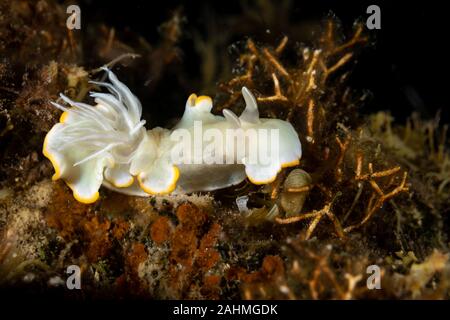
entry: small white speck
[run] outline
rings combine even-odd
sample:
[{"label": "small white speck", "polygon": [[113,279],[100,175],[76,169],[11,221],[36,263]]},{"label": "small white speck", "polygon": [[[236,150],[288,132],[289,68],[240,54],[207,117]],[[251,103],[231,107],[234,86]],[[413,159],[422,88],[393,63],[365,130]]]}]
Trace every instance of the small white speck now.
[{"label": "small white speck", "polygon": [[51,286],[57,287],[58,286],[64,285],[64,281],[59,276],[56,276],[52,277],[48,280],[48,284]]},{"label": "small white speck", "polygon": [[32,282],[35,278],[35,274],[31,273],[27,273],[23,278],[23,281],[27,283],[28,283]]},{"label": "small white speck", "polygon": [[285,294],[288,294],[290,292],[289,288],[285,285],[283,285],[279,287],[280,291]]}]

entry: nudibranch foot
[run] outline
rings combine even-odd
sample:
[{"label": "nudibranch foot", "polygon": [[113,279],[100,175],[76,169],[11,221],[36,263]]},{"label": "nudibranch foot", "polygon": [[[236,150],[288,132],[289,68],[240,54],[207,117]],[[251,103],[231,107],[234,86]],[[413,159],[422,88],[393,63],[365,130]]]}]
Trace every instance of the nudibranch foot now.
[{"label": "nudibranch foot", "polygon": [[240,164],[217,164],[203,165],[192,164],[188,165],[180,165],[179,167],[181,174],[181,178],[178,183],[175,192],[178,193],[189,193],[201,191],[212,191],[236,185],[245,180],[246,176],[244,166]]}]

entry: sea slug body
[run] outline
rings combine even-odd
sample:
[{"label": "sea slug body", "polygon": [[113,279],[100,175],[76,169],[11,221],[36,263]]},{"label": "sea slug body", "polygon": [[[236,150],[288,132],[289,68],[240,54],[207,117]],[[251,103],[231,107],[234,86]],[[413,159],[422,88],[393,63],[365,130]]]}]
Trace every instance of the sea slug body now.
[{"label": "sea slug body", "polygon": [[[184,193],[215,190],[239,183],[247,177],[252,183],[261,184],[272,182],[281,168],[297,165],[301,156],[301,146],[297,133],[289,122],[277,119],[268,119],[260,118],[255,98],[245,86],[242,91],[247,106],[239,117],[229,110],[223,110],[223,117],[211,113],[212,101],[209,97],[192,95],[188,98],[183,116],[173,130],[157,127],[150,130],[145,130],[145,120],[141,120],[142,106],[136,96],[109,70],[105,68],[110,82],[92,82],[101,87],[105,87],[110,93],[90,92],[96,103],[95,106],[73,101],[61,93],[61,98],[69,107],[52,102],[53,105],[63,111],[59,123],[55,124],[46,136],[43,146],[43,154],[52,162],[55,172],[52,180],[63,179],[72,190],[75,198],[82,203],[92,203],[98,199],[101,185],[119,192],[131,195],[143,196],[172,193]],[[230,132],[244,131],[244,135],[237,135],[238,143],[248,146],[238,153],[234,144],[224,143],[198,143],[196,135],[199,125],[204,132],[213,132],[212,137],[225,136]],[[252,148],[258,152],[272,155],[268,162],[253,161],[249,153]],[[267,144],[268,136],[250,135],[245,133],[259,131],[273,131],[277,133],[275,143]],[[180,150],[184,150],[181,158],[174,157]]]}]

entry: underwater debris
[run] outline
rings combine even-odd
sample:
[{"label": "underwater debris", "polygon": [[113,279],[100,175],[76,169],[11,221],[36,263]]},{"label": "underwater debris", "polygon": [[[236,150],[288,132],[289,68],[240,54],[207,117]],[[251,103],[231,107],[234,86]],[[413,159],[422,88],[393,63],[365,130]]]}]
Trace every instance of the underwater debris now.
[{"label": "underwater debris", "polygon": [[244,213],[248,211],[249,209],[247,206],[247,205],[249,198],[248,196],[241,196],[236,198],[236,204],[238,208],[239,212]]}]

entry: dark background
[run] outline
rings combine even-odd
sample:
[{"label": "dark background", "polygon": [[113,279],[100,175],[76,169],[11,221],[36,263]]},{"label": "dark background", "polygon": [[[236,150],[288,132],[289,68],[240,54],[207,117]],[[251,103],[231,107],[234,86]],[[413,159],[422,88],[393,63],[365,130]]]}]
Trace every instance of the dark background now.
[{"label": "dark background", "polygon": [[[447,100],[449,65],[447,49],[448,13],[445,9],[443,1],[426,1],[415,3],[403,1],[331,1],[315,0],[313,1],[291,1],[288,11],[288,17],[280,15],[279,21],[265,21],[262,14],[255,22],[254,29],[264,31],[268,29],[273,37],[279,39],[290,25],[320,20],[332,12],[340,19],[345,30],[350,30],[355,20],[367,20],[366,8],[371,4],[378,4],[381,9],[381,30],[371,30],[375,43],[361,53],[351,79],[351,86],[357,89],[368,89],[373,95],[373,99],[361,112],[371,112],[377,110],[389,110],[401,122],[414,111],[418,111],[426,118],[433,117],[440,109],[442,122],[450,123],[450,117]],[[239,2],[221,1],[189,1],[181,2],[165,0],[161,2],[138,0],[117,1],[81,0],[80,5],[83,13],[82,18],[84,23],[103,21],[118,30],[128,29],[143,36],[152,44],[159,38],[157,26],[169,18],[174,9],[181,7],[186,20],[187,32],[180,46],[183,51],[183,62],[194,78],[198,72],[197,67],[199,58],[192,48],[189,30],[197,30],[206,34],[208,30],[207,17],[211,17],[219,28],[226,28],[225,20],[230,17],[243,15],[258,3],[248,1]],[[246,30],[244,26],[241,34],[237,33],[235,38],[230,40],[229,47],[235,41],[241,41]],[[286,2],[278,1],[273,4],[282,7]],[[222,49],[227,51],[227,45]],[[258,35],[246,34],[253,37]]]}]

